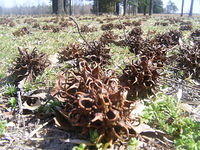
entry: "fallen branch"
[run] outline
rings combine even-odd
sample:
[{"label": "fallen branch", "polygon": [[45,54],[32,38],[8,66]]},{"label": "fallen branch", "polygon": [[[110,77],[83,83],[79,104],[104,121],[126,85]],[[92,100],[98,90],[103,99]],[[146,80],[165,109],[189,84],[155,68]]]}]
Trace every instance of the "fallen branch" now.
[{"label": "fallen branch", "polygon": [[52,121],[54,120],[52,119],[47,122],[41,125],[36,129],[30,133],[29,138],[31,138],[40,130],[47,125]]},{"label": "fallen branch", "polygon": [[70,17],[69,17],[75,24],[77,28],[78,32],[80,36],[90,49],[91,47],[89,43],[88,43],[86,39],[85,39],[81,33],[80,28],[78,24],[75,20],[74,18]]}]

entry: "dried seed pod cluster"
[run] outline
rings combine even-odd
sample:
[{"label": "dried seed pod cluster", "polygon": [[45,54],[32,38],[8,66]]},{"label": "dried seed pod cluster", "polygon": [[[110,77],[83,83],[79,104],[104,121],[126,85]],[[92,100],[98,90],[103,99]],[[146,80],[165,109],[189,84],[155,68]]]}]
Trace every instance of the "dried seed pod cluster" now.
[{"label": "dried seed pod cluster", "polygon": [[94,42],[89,42],[87,46],[87,44],[72,44],[67,47],[60,52],[59,53],[59,59],[61,62],[70,60],[80,58],[87,60],[89,62],[96,62],[102,64],[100,65],[104,65],[109,64],[109,59],[111,58],[110,53],[109,55],[110,50],[103,42],[93,41]]},{"label": "dried seed pod cluster", "polygon": [[83,45],[75,43],[73,44],[71,44],[66,47],[62,49],[63,50],[59,52],[59,60],[62,62],[70,60],[79,58],[83,58],[85,53]]},{"label": "dried seed pod cluster", "polygon": [[155,38],[158,43],[164,46],[168,47],[172,46],[177,45],[179,44],[179,40],[182,36],[182,34],[178,31],[174,30],[170,30],[172,31],[166,32],[167,33],[157,35]]},{"label": "dried seed pod cluster", "polygon": [[198,45],[200,42],[200,30],[198,29],[195,30],[195,31],[191,33],[191,37],[195,43],[196,44]]},{"label": "dried seed pod cluster", "polygon": [[83,32],[87,33],[92,32],[98,31],[96,30],[98,29],[94,27],[90,27],[86,25],[82,25],[80,28],[80,31]]},{"label": "dried seed pod cluster", "polygon": [[112,30],[114,28],[114,24],[110,23],[108,24],[103,24],[101,27],[102,30]]},{"label": "dried seed pod cluster", "polygon": [[82,130],[82,133],[89,133],[90,130],[97,130],[100,138],[99,141],[103,142],[107,142],[112,141],[118,139],[128,138],[135,135],[135,131],[133,129],[133,122],[138,123],[139,119],[130,117],[131,104],[132,102],[126,100],[127,92],[125,88],[119,85],[118,79],[114,76],[113,72],[108,72],[101,70],[100,66],[96,63],[93,67],[88,65],[88,63],[84,61],[81,61],[77,71],[69,71],[66,73],[61,75],[58,80],[53,91],[52,90],[52,95],[62,102],[66,102],[66,105],[64,109],[60,111],[72,127],[76,127]]},{"label": "dried seed pod cluster", "polygon": [[199,79],[200,77],[200,46],[199,48],[197,44],[196,46],[190,47],[188,47],[188,46],[181,49],[180,48],[180,53],[177,60],[178,62],[178,68],[180,68],[184,73],[184,77],[187,77],[191,75],[193,79]]},{"label": "dried seed pod cluster", "polygon": [[5,17],[7,18],[0,18],[0,25],[4,25],[12,27],[16,25],[15,24],[13,20],[9,18]]},{"label": "dried seed pod cluster", "polygon": [[125,29],[126,28],[125,25],[121,24],[115,24],[115,26],[114,24],[115,28],[121,30],[121,29]]},{"label": "dried seed pod cluster", "polygon": [[106,33],[105,31],[101,37],[100,36],[100,41],[105,44],[113,43],[118,37],[118,36],[113,33],[115,32],[110,31],[106,31]]},{"label": "dried seed pod cluster", "polygon": [[180,30],[183,31],[191,31],[193,28],[192,22],[188,22],[190,21],[186,22],[182,22],[180,25]]},{"label": "dried seed pod cluster", "polygon": [[148,57],[143,56],[139,61],[133,62],[131,63],[133,64],[126,65],[126,66],[120,79],[122,85],[125,86],[129,87],[128,98],[138,98],[136,97],[142,98],[146,97],[149,95],[150,95],[154,94],[158,81],[160,75],[158,71],[159,67],[158,68],[157,63],[152,63],[155,61],[151,59],[146,58]]},{"label": "dried seed pod cluster", "polygon": [[170,24],[167,22],[157,22],[153,25],[158,26],[168,26]]},{"label": "dried seed pod cluster", "polygon": [[26,79],[30,80],[34,80],[37,76],[43,73],[45,69],[49,64],[49,62],[47,58],[47,55],[43,53],[39,53],[36,49],[33,49],[33,51],[29,53],[26,48],[21,50],[19,47],[19,55],[16,59],[14,63],[14,67],[11,70],[12,76],[14,77],[15,83],[17,83],[26,78]]},{"label": "dried seed pod cluster", "polygon": [[89,62],[96,62],[100,64],[101,65],[105,65],[110,64],[109,59],[110,61],[111,57],[109,53],[110,53],[110,48],[108,48],[105,44],[100,41],[94,41],[89,43],[90,46],[88,48],[88,45],[86,45],[86,53],[84,59],[88,61]]},{"label": "dried seed pod cluster", "polygon": [[144,40],[143,40],[142,36],[143,32],[141,28],[142,27],[136,27],[132,29],[127,38],[126,40],[125,38],[127,45],[128,47],[129,45],[129,49],[131,53],[132,52],[136,54],[139,54],[142,49]]},{"label": "dried seed pod cluster", "polygon": [[30,33],[28,29],[29,28],[24,27],[14,32],[13,33],[14,36],[22,36]]},{"label": "dried seed pod cluster", "polygon": [[54,25],[45,25],[41,28],[44,30],[50,30],[55,27],[54,26]]}]

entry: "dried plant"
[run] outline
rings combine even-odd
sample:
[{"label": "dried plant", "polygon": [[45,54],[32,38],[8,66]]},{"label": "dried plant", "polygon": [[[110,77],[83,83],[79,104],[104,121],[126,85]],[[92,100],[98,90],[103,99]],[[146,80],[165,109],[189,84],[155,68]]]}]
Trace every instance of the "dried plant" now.
[{"label": "dried plant", "polygon": [[196,44],[198,44],[200,41],[200,30],[199,29],[195,30],[195,31],[191,33],[191,37]]},{"label": "dried plant", "polygon": [[156,41],[160,44],[164,46],[168,47],[172,46],[177,45],[179,44],[179,40],[182,36],[182,35],[179,31],[175,30],[172,30],[163,34],[158,34],[155,38]]},{"label": "dried plant", "polygon": [[25,19],[24,22],[25,23],[30,25],[36,22],[37,22],[37,20],[32,18],[27,18],[29,19]]},{"label": "dried plant", "polygon": [[115,28],[121,30],[121,29],[125,29],[126,28],[125,25],[121,24],[115,24],[115,26],[114,24]]},{"label": "dried plant", "polygon": [[142,23],[141,20],[137,20],[139,21],[133,21],[132,24],[134,26],[141,26]]},{"label": "dried plant", "polygon": [[114,27],[115,26],[111,23],[107,24],[103,24],[101,27],[102,30],[112,30]]},{"label": "dried plant", "polygon": [[59,53],[59,59],[61,62],[70,60],[80,58],[84,59],[89,62],[96,62],[102,64],[100,65],[105,65],[110,63],[109,60],[111,58],[110,53],[109,55],[110,49],[102,42],[95,41],[87,43],[90,45],[84,44],[72,44],[67,47],[60,52]]},{"label": "dried plant", "polygon": [[43,73],[45,69],[49,64],[49,62],[47,58],[47,55],[43,53],[39,53],[36,49],[36,48],[31,52],[30,53],[26,50],[28,49],[22,49],[18,48],[19,52],[19,56],[16,59],[13,65],[14,65],[12,69],[11,68],[11,73],[14,78],[15,83],[17,83],[26,78],[27,79],[31,81],[32,80],[33,80],[39,75]]},{"label": "dried plant", "polygon": [[153,25],[158,26],[168,26],[170,24],[167,22],[157,22]]},{"label": "dried plant", "polygon": [[22,28],[14,32],[13,33],[14,36],[22,36],[30,33],[28,29],[25,27]]},{"label": "dried plant", "polygon": [[68,21],[62,21],[58,23],[60,24],[59,25],[62,27],[67,27],[74,26],[74,24],[72,22]]},{"label": "dried plant", "polygon": [[72,44],[71,44],[66,47],[62,49],[63,50],[59,52],[59,59],[61,62],[70,60],[79,58],[83,58],[85,54],[84,46],[80,44],[76,43]]},{"label": "dried plant", "polygon": [[118,37],[118,36],[113,34],[115,33],[111,31],[106,31],[106,33],[105,31],[101,37],[100,36],[100,41],[104,43],[105,44],[113,43]]},{"label": "dried plant", "polygon": [[126,21],[122,23],[126,26],[132,26],[132,23],[130,21]]},{"label": "dried plant", "polygon": [[178,62],[177,66],[183,71],[184,75],[184,77],[187,77],[192,76],[192,78],[197,79],[199,79],[200,77],[200,47],[198,45],[194,45],[196,46],[190,47],[188,46],[180,49],[180,53],[177,60]]},{"label": "dried plant", "polygon": [[183,31],[191,31],[193,28],[192,22],[188,22],[190,21],[186,22],[182,22],[180,25],[180,30]]},{"label": "dried plant", "polygon": [[88,48],[88,45],[86,45],[86,53],[84,59],[88,61],[89,62],[96,62],[100,64],[101,65],[105,65],[110,64],[109,59],[110,61],[111,57],[109,53],[110,53],[110,48],[109,48],[103,43],[98,41],[94,41],[89,43],[90,46]]},{"label": "dried plant", "polygon": [[120,79],[122,85],[125,86],[129,87],[128,98],[132,99],[133,98],[143,98],[148,96],[154,94],[158,81],[160,74],[158,73],[158,69],[161,68],[157,66],[157,63],[152,63],[155,61],[152,59],[148,59],[147,57],[143,56],[141,59],[135,62],[132,62],[132,64],[126,65],[126,66]]},{"label": "dried plant", "polygon": [[50,30],[55,27],[54,26],[54,25],[45,25],[41,28],[44,30]]},{"label": "dried plant", "polygon": [[86,25],[82,25],[80,28],[80,32],[85,32],[86,33],[93,32],[97,31],[97,28],[93,27],[90,27]]},{"label": "dried plant", "polygon": [[104,72],[97,63],[93,67],[88,65],[88,63],[84,61],[81,61],[77,71],[69,71],[64,74],[60,75],[53,91],[52,90],[52,95],[56,97],[59,101],[66,102],[65,108],[59,111],[63,114],[70,127],[75,127],[81,130],[83,134],[88,134],[90,130],[96,130],[100,136],[99,137],[98,141],[103,142],[109,142],[114,141],[118,139],[126,139],[130,137],[135,136],[135,132],[132,127],[133,127],[133,123],[139,122],[138,118],[130,117],[131,107],[131,102],[127,101],[126,98],[127,92],[125,88],[119,85],[119,82],[116,76],[111,72],[109,71]]},{"label": "dried plant", "polygon": [[40,29],[40,24],[36,22],[35,22],[32,27],[32,28],[36,28]]},{"label": "dried plant", "polygon": [[60,31],[61,29],[58,27],[55,26],[51,28],[53,33],[56,33]]}]

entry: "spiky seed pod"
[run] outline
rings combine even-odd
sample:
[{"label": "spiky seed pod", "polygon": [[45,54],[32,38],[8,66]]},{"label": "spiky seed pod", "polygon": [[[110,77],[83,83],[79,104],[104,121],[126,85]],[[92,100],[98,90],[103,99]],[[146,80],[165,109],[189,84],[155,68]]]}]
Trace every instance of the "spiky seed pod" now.
[{"label": "spiky seed pod", "polygon": [[135,136],[135,132],[132,127],[133,127],[133,121],[135,124],[138,120],[138,118],[131,119],[130,115],[131,107],[131,103],[134,103],[126,100],[126,96],[127,92],[125,88],[119,85],[119,82],[116,76],[110,71],[106,72],[103,71],[97,63],[92,68],[86,61],[81,61],[77,71],[69,71],[59,77],[52,94],[54,96],[59,100],[67,103],[64,109],[60,111],[66,119],[70,126],[78,128],[82,130],[82,133],[87,133],[91,130],[97,130],[100,136],[100,142],[106,142],[119,139],[126,139],[130,137]]},{"label": "spiky seed pod", "polygon": [[72,44],[71,44],[66,47],[59,52],[59,58],[60,62],[68,61],[73,59],[82,58],[84,57],[85,53],[84,46],[80,44],[76,43]]},{"label": "spiky seed pod", "polygon": [[115,26],[111,23],[107,24],[103,24],[101,27],[102,30],[112,30],[114,27]]},{"label": "spiky seed pod", "polygon": [[105,44],[113,43],[118,37],[118,36],[113,34],[115,33],[111,31],[106,31],[106,33],[105,31],[101,37],[100,36],[100,41]]},{"label": "spiky seed pod", "polygon": [[80,31],[83,32],[87,33],[92,32],[98,31],[96,30],[98,29],[94,27],[90,27],[86,25],[82,25],[80,28]]},{"label": "spiky seed pod", "polygon": [[187,47],[189,46],[180,49],[180,53],[177,62],[178,60],[178,65],[177,63],[178,68],[179,68],[183,71],[184,75],[184,77],[189,77],[191,75],[193,79],[199,79],[200,77],[200,47],[197,46],[199,45],[196,45],[192,47]]},{"label": "spiky seed pod", "polygon": [[180,24],[180,26],[179,30],[184,31],[189,31],[193,29],[193,26],[191,22],[184,22]]},{"label": "spiky seed pod", "polygon": [[190,37],[192,38],[195,43],[195,44],[199,45],[200,41],[200,30],[199,29],[195,30],[195,31],[191,33]]},{"label": "spiky seed pod", "polygon": [[103,43],[98,41],[94,41],[89,43],[90,47],[89,48],[86,44],[86,51],[84,59],[89,62],[96,62],[104,66],[105,65],[110,64],[109,59],[110,61],[111,57],[109,53],[110,53],[110,48],[109,48]]},{"label": "spiky seed pod", "polygon": [[30,33],[28,29],[29,28],[24,27],[14,32],[13,33],[14,36],[22,36]]},{"label": "spiky seed pod", "polygon": [[158,34],[155,38],[156,41],[160,44],[164,46],[168,47],[172,46],[177,45],[179,44],[179,40],[182,36],[182,35],[179,31],[173,30],[170,31],[163,34]]},{"label": "spiky seed pod", "polygon": [[146,58],[148,57],[143,56],[139,61],[133,62],[131,63],[133,64],[126,65],[126,66],[120,79],[122,85],[125,86],[129,87],[128,98],[132,99],[133,98],[144,98],[150,95],[154,94],[158,81],[158,79],[160,75],[158,71],[159,67],[155,64],[154,65],[153,60]]},{"label": "spiky seed pod", "polygon": [[31,81],[34,80],[37,76],[42,74],[47,66],[49,66],[50,63],[49,62],[46,54],[42,53],[39,53],[36,48],[31,52],[30,53],[26,50],[28,49],[22,49],[18,48],[19,52],[19,56],[15,60],[13,68],[11,69],[11,73],[14,78],[15,83],[17,83],[26,78],[27,79]]},{"label": "spiky seed pod", "polygon": [[133,21],[132,24],[134,26],[141,26],[142,23],[141,20],[137,20],[139,21]]},{"label": "spiky seed pod", "polygon": [[53,33],[56,33],[60,31],[60,28],[55,26],[56,27],[53,27],[51,28]]},{"label": "spiky seed pod", "polygon": [[119,29],[119,30],[127,28],[124,26],[126,25],[120,24],[115,24],[115,26],[114,24],[115,28]]}]

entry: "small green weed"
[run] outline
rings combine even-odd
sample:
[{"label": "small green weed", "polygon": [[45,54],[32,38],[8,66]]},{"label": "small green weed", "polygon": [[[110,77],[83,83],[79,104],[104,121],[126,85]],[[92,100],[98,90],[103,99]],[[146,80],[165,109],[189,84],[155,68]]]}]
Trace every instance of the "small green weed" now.
[{"label": "small green weed", "polygon": [[189,117],[185,117],[186,115],[182,112],[177,103],[176,99],[171,96],[163,95],[165,94],[161,94],[156,98],[160,101],[156,101],[151,104],[150,105],[145,111],[144,115],[143,116],[144,122],[148,123],[151,126],[166,132],[174,138],[174,140],[176,148],[181,150],[184,149],[197,150],[200,146],[200,125],[199,123],[194,121],[190,118]]},{"label": "small green weed", "polygon": [[12,107],[15,108],[17,105],[17,99],[15,97],[11,97],[9,100],[8,104]]},{"label": "small green weed", "polygon": [[128,145],[127,150],[136,150],[138,145],[138,140],[135,138],[131,138],[128,143]]},{"label": "small green weed", "polygon": [[4,91],[4,95],[9,96],[15,96],[17,92],[17,88],[13,85],[6,85]]},{"label": "small green weed", "polygon": [[86,149],[86,145],[85,144],[81,144],[78,146],[74,146],[72,150],[85,150]]},{"label": "small green weed", "polygon": [[0,121],[0,136],[1,136],[5,133],[6,129],[6,122],[4,121]]}]

